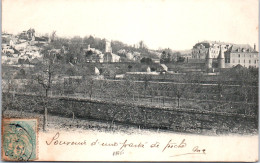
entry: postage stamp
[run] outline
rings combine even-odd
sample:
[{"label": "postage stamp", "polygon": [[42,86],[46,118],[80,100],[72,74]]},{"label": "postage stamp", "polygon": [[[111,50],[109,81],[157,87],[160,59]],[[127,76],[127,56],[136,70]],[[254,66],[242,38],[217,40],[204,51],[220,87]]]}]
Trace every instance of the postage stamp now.
[{"label": "postage stamp", "polygon": [[38,120],[36,119],[3,119],[2,130],[2,159],[6,161],[29,161],[36,160],[37,158],[37,137],[38,131],[37,133]]}]

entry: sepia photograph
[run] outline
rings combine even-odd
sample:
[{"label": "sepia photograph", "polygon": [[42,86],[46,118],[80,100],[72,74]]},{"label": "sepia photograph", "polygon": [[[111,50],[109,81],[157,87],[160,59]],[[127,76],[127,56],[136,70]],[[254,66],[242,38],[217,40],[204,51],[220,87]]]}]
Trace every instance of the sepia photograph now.
[{"label": "sepia photograph", "polygon": [[210,162],[225,161],[254,162],[258,161],[259,107],[258,101],[259,83],[259,0],[105,0],[2,0],[1,66],[1,161],[171,161]]}]

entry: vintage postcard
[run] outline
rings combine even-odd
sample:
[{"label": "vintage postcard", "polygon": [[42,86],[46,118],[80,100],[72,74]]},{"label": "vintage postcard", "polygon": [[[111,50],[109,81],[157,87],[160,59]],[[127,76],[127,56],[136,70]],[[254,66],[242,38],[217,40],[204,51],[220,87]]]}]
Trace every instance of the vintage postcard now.
[{"label": "vintage postcard", "polygon": [[252,162],[258,161],[258,121],[259,59],[258,22],[259,0],[105,0],[2,0],[1,65],[1,82],[2,88],[1,97],[1,161],[193,161],[229,161]]}]

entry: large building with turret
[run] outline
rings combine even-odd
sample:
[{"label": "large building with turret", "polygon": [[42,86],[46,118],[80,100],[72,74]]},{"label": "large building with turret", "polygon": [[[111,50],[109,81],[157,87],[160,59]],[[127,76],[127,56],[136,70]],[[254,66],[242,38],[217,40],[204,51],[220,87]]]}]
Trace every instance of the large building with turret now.
[{"label": "large building with turret", "polygon": [[205,63],[206,68],[230,68],[235,66],[239,64],[245,67],[258,67],[258,51],[257,53],[256,48],[255,44],[253,49],[249,44],[236,44],[220,42],[207,41],[203,41],[198,43],[193,46],[191,62],[196,62]]}]

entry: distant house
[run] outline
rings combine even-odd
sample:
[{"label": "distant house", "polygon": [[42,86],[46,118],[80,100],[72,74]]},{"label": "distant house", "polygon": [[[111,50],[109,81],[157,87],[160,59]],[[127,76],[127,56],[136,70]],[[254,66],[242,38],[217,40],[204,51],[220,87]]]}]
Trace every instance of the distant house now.
[{"label": "distant house", "polygon": [[234,67],[238,65],[241,65],[245,67],[259,67],[259,55],[257,50],[256,52],[256,46],[255,44],[253,49],[249,44],[242,44],[238,45],[233,45],[225,54],[224,60],[226,68],[227,67]]},{"label": "distant house", "polygon": [[126,54],[126,50],[124,49],[120,49],[117,53],[118,54],[122,54],[120,55]]},{"label": "distant house", "polygon": [[30,58],[41,58],[41,56],[39,52],[34,50],[30,51],[26,51],[24,54],[24,55],[29,57]]},{"label": "distant house", "polygon": [[25,50],[29,44],[28,42],[22,42],[20,43],[19,43],[15,45],[14,44],[15,49],[20,50]]},{"label": "distant house", "polygon": [[141,58],[141,53],[137,52],[133,52],[133,60],[135,61],[139,61]]},{"label": "distant house", "polygon": [[129,52],[126,54],[126,58],[130,60],[133,60],[134,57],[132,53]]},{"label": "distant house", "polygon": [[2,53],[5,54],[13,54],[15,52],[13,48],[8,45],[2,45]]},{"label": "distant house", "polygon": [[104,54],[104,62],[120,62],[120,56],[117,55],[113,53],[109,52],[108,52]]},{"label": "distant house", "polygon": [[103,62],[103,58],[104,54],[101,54],[103,53],[99,50],[94,48],[90,48],[90,46],[89,44],[87,49],[83,49],[83,54],[84,52],[86,62],[96,62],[101,63]]}]

